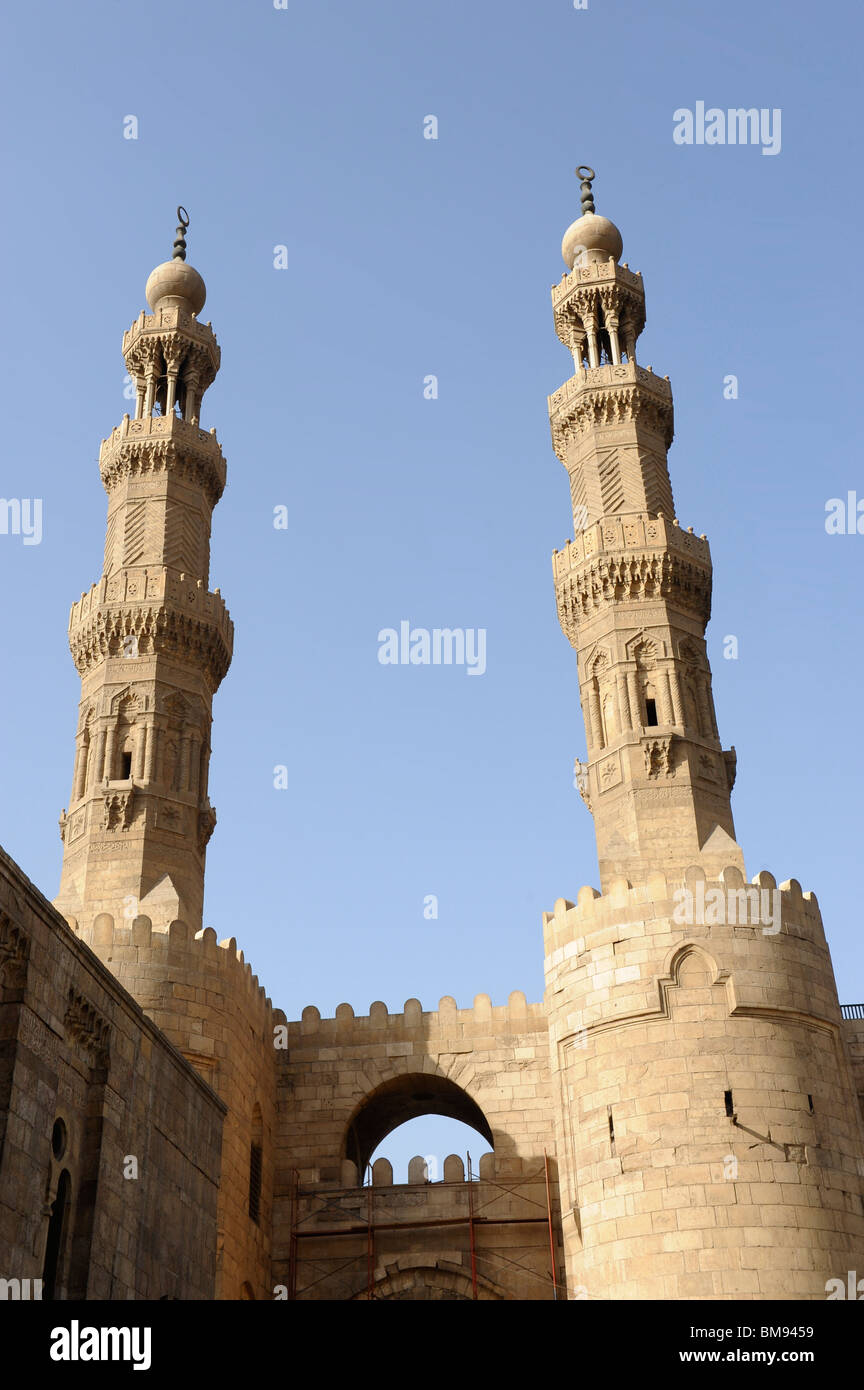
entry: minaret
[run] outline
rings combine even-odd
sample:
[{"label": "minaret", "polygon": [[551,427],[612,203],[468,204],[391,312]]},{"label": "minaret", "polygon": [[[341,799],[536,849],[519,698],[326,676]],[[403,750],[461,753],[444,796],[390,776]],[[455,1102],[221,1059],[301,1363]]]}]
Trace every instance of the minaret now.
[{"label": "minaret", "polygon": [[704,633],[710,615],[712,570],[708,540],[677,524],[666,456],[673,437],[673,405],[669,380],[636,363],[636,344],[646,321],[643,278],[620,262],[623,241],[615,224],[595,213],[592,190],[593,170],[580,167],[583,215],[568,228],[561,247],[567,271],[552,291],[556,331],[573,356],[574,375],[548,399],[553,445],[569,473],[575,538],[553,557],[559,620],[577,655],[588,755],[587,765],[577,764],[577,782],[595,822],[602,886],[622,875],[635,885],[654,870],[673,871],[701,863],[708,872],[740,861],[730,805],[736,753],[722,750],[716,722]]},{"label": "minaret", "polygon": [[206,846],[217,819],[207,794],[212,699],[232,660],[233,627],[218,589],[209,592],[209,546],[212,511],[224,488],[227,469],[214,431],[199,428],[202,398],[219,369],[220,351],[210,325],[197,321],[207,293],[201,275],[186,263],[187,216],[181,207],[172,258],[151,272],[145,291],[152,313],[142,313],[123,338],[123,356],[137,396],[134,419],[127,414],[100,448],[100,473],[109,500],[102,578],[71,609],[68,642],[82,682],[70,803],[60,822],[65,851],[57,907],[84,930],[103,911],[128,922],[145,913],[157,928],[181,917],[194,931],[201,927]]},{"label": "minaret", "polygon": [[575,374],[550,400],[553,441],[571,477],[576,536],[554,560],[559,615],[577,655],[589,761],[578,775],[596,826],[602,892],[587,884],[544,916],[546,995],[556,1123],[556,1156],[570,1297],[593,1299],[823,1299],[831,1280],[854,1268],[864,1244],[864,1191],[860,1163],[864,1138],[830,957],[817,901],[794,878],[780,884],[764,869],[747,885],[729,806],[735,755],[723,752],[717,735],[704,637],[710,609],[711,565],[707,541],[677,526],[666,461],[673,430],[669,382],[634,360],[645,311],[641,277],[618,262],[623,248],[617,227],[594,212],[590,169],[583,174],[583,215],[564,235],[566,274],[552,292],[558,334],[574,355]]}]

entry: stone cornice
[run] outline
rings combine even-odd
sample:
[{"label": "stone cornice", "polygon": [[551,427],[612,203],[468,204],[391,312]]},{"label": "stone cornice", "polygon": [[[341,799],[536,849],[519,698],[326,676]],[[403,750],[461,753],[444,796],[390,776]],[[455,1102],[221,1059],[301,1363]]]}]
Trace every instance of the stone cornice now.
[{"label": "stone cornice", "polygon": [[583,434],[600,426],[615,425],[639,419],[662,438],[666,448],[671,445],[674,433],[674,417],[671,387],[667,380],[656,376],[650,369],[634,363],[622,363],[582,369],[547,399],[553,444],[557,456],[564,462],[568,447]]},{"label": "stone cornice", "polygon": [[632,272],[626,265],[617,264],[611,259],[574,267],[572,271],[563,275],[560,281],[551,288],[553,308],[558,309],[581,287],[619,284],[625,286],[644,298],[644,289],[642,277],[639,272]]},{"label": "stone cornice", "polygon": [[133,421],[127,414],[123,421],[101,445],[99,456],[100,473],[105,491],[110,493],[120,480],[163,472],[173,472],[198,485],[205,491],[211,506],[215,506],[222,494],[226,480],[226,465],[214,430],[206,431],[173,415],[147,417]]},{"label": "stone cornice", "polygon": [[573,569],[565,568],[556,577],[555,587],[559,621],[572,646],[579,648],[579,629],[603,607],[620,603],[649,602],[668,602],[690,613],[704,625],[710,618],[712,573],[710,563],[669,550],[645,551],[602,551]]},{"label": "stone cornice", "polygon": [[167,655],[205,670],[210,688],[215,691],[229,668],[233,649],[233,625],[221,595],[207,592],[202,583],[165,570],[155,571],[123,571],[109,579],[103,578],[71,608],[69,627],[69,644],[77,670],[82,675],[109,657],[124,655],[124,639],[135,636],[140,656]]},{"label": "stone cornice", "polygon": [[570,570],[580,568],[584,562],[604,551],[615,553],[621,550],[674,550],[685,556],[691,556],[710,568],[711,564],[709,543],[704,535],[696,536],[691,528],[683,530],[675,519],[634,512],[604,517],[580,532],[560,551],[553,551],[553,569],[556,580]]},{"label": "stone cornice", "polygon": [[157,313],[148,315],[142,311],[139,317],[123,335],[122,349],[124,356],[149,337],[160,336],[164,338],[174,334],[181,334],[198,347],[205,350],[212,364],[214,374],[219,369],[221,353],[216,337],[209,323],[202,324],[192,315],[180,308],[161,307]]}]

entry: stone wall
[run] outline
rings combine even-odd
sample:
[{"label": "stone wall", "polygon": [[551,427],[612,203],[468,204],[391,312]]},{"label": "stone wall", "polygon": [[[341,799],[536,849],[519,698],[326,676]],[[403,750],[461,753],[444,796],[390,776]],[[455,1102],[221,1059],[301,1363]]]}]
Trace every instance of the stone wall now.
[{"label": "stone wall", "polygon": [[[172,922],[168,930],[155,930],[147,917],[139,916],[132,923],[118,922],[104,913],[82,935],[170,1041],[208,1082],[227,1106],[221,1161],[216,1297],[228,1299],[271,1297],[270,1244],[274,1174],[273,1140],[275,1124],[276,1070],[273,1028],[278,1017],[233,938],[218,944],[212,927],[193,935],[183,922]],[[256,1105],[261,1112],[261,1194],[258,1221],[250,1213],[250,1153],[256,1133]]]},{"label": "stone wall", "polygon": [[56,1297],[99,1299],[212,1299],[215,1293],[216,1216],[224,1106],[186,1060],[168,1042],[119,983],[5,854],[0,851],[0,1278],[42,1279],[52,1205],[68,1180],[69,1193],[57,1272]]},{"label": "stone wall", "polygon": [[[479,1178],[467,1182],[462,1158],[451,1154],[443,1163],[443,1181],[430,1181],[415,1171],[425,1166],[422,1157],[411,1161],[408,1184],[393,1184],[391,1164],[383,1157],[374,1164],[371,1184],[361,1188],[355,1164],[344,1163],[341,1184],[322,1183],[296,1190],[298,1222],[294,1238],[295,1251],[294,1286],[283,1294],[302,1300],[548,1300],[554,1297],[548,1215],[546,1176],[543,1160],[510,1160],[504,1173],[497,1170],[494,1154],[487,1153],[479,1160]],[[563,1297],[557,1201],[552,1210],[558,1292]]]},{"label": "stone wall", "polygon": [[[390,1014],[383,1003],[375,1002],[366,1016],[357,1017],[349,1004],[340,1005],[334,1018],[322,1019],[316,1007],[305,1008],[301,1022],[286,1025],[286,1048],[276,1053],[279,1063],[279,1110],[273,1250],[273,1285],[297,1286],[298,1296],[323,1296],[308,1291],[308,1271],[298,1277],[292,1266],[319,1252],[325,1274],[338,1249],[366,1249],[362,1232],[344,1242],[334,1231],[326,1241],[298,1235],[311,1217],[309,1203],[329,1188],[339,1193],[328,1206],[343,1223],[367,1199],[356,1189],[357,1177],[382,1138],[405,1121],[427,1113],[444,1114],[475,1126],[495,1151],[484,1160],[483,1176],[509,1190],[526,1180],[532,1184],[532,1206],[523,1195],[518,1200],[540,1223],[483,1227],[485,1297],[551,1297],[543,1151],[549,1154],[553,1205],[557,1214],[552,1103],[544,1006],[528,1005],[522,992],[513,993],[507,1006],[493,1007],[488,996],[478,995],[471,1009],[459,1010],[451,997],[444,997],[435,1012],[424,1012],[418,1000],[409,1000],[401,1013]],[[376,1236],[375,1284],[399,1267],[405,1276],[401,1293],[381,1292],[375,1297],[409,1296],[406,1270],[414,1259],[451,1266],[454,1291],[463,1274],[467,1245],[467,1183],[392,1185],[392,1176],[375,1195],[374,1225],[401,1225]],[[507,1263],[490,1252],[514,1242],[528,1249],[531,1274],[517,1274],[518,1288],[503,1272]],[[335,1297],[366,1296],[368,1273],[361,1263]],[[423,1229],[406,1225],[406,1212],[419,1220],[418,1211],[454,1223],[449,1238],[441,1227]],[[355,1162],[353,1181],[345,1185],[345,1160]],[[502,1209],[511,1200],[502,1189],[493,1201]]]},{"label": "stone wall", "polygon": [[847,1050],[850,1060],[855,1087],[861,1108],[862,1120],[864,1120],[864,1018],[844,1018],[842,1028]]}]

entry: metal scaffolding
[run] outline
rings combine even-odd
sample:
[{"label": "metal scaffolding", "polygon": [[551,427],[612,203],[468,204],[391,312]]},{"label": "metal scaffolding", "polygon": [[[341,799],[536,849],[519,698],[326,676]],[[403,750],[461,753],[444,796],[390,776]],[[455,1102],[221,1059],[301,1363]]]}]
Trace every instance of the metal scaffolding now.
[{"label": "metal scaffolding", "polygon": [[[357,1266],[364,1254],[353,1256],[303,1287],[298,1289],[298,1271],[301,1261],[301,1241],[365,1236],[366,1299],[375,1300],[376,1235],[386,1232],[467,1226],[472,1299],[479,1299],[477,1229],[546,1223],[549,1237],[549,1271],[544,1274],[491,1248],[483,1248],[482,1257],[496,1259],[550,1285],[552,1300],[558,1300],[558,1287],[549,1158],[544,1150],[543,1169],[526,1174],[510,1184],[479,1178],[473,1173],[470,1152],[467,1156],[467,1213],[463,1216],[384,1221],[375,1221],[376,1189],[371,1180],[371,1164],[366,1165],[366,1191],[365,1219],[346,1224],[308,1229],[308,1223],[325,1215],[329,1211],[343,1215],[343,1209],[338,1205],[348,1189],[329,1191],[301,1187],[297,1169],[291,1169],[290,1186],[291,1218],[289,1242],[289,1263],[288,1298],[300,1300],[319,1284]],[[484,1209],[501,1194],[519,1195],[521,1200],[542,1210],[540,1215],[501,1217],[483,1215]],[[543,1180],[545,1187],[545,1204],[518,1191],[524,1185]],[[494,1189],[493,1194],[477,1207],[477,1185],[481,1180],[485,1187]],[[300,1217],[300,1201],[309,1198],[317,1205],[304,1216]],[[391,1193],[393,1189],[390,1185],[377,1189],[381,1196]],[[414,1184],[393,1184],[408,1187]]]}]

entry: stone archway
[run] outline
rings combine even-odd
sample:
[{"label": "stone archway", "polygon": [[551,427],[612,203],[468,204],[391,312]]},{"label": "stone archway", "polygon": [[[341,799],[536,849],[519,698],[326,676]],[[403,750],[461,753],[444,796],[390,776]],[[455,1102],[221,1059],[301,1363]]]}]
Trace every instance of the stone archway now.
[{"label": "stone archway", "polygon": [[457,1084],[445,1076],[427,1073],[406,1073],[384,1082],[362,1100],[349,1121],[345,1134],[343,1156],[355,1162],[359,1173],[363,1173],[372,1154],[384,1138],[407,1121],[426,1115],[439,1115],[459,1121],[472,1127],[494,1148],[492,1131],[483,1112],[474,1100]]},{"label": "stone archway", "polygon": [[[400,1301],[475,1301],[471,1277],[459,1266],[440,1260],[431,1265],[422,1263],[394,1266],[375,1282],[372,1292],[373,1300]],[[477,1301],[502,1301],[507,1297],[485,1279],[477,1278]],[[368,1291],[356,1295],[354,1301],[368,1300]]]}]

